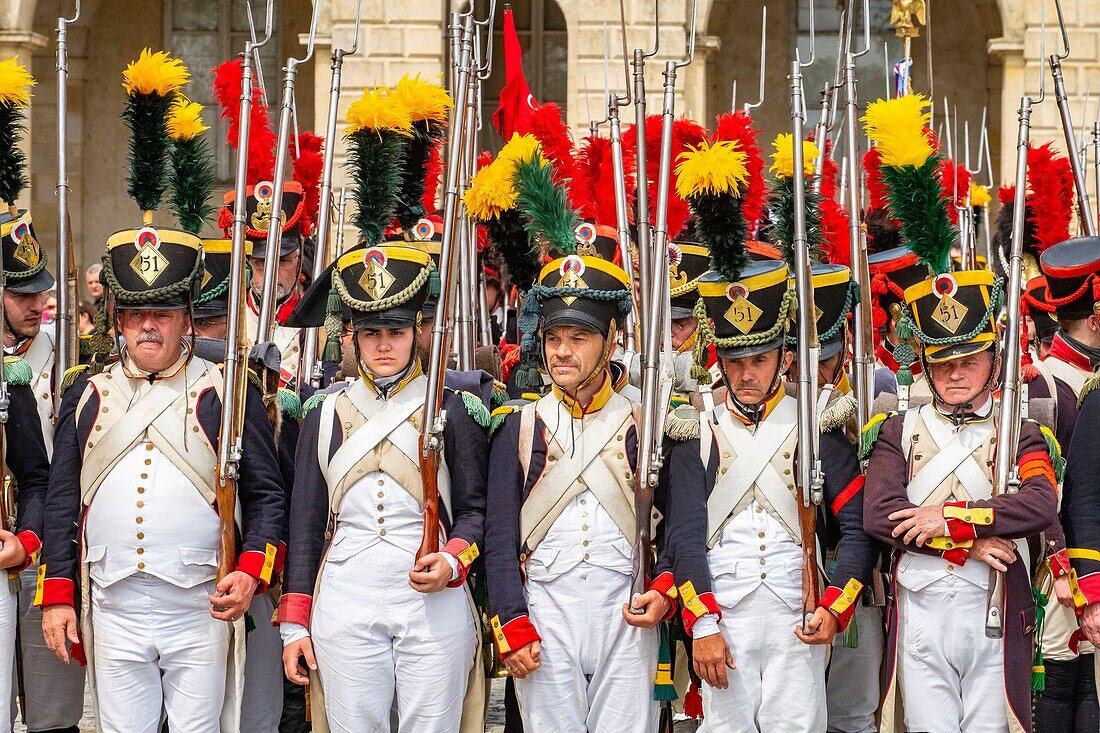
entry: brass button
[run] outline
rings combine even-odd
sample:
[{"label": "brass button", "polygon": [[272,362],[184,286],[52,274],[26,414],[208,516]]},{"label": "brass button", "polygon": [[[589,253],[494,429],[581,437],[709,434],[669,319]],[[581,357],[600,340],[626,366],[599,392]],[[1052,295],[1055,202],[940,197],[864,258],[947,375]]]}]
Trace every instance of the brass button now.
[{"label": "brass button", "polygon": [[583,555],[583,559],[587,561],[588,559],[589,561],[589,555],[590,554],[586,553]]},{"label": "brass button", "polygon": [[765,533],[763,532],[759,532],[758,534],[758,538],[762,539],[765,537]]},{"label": "brass button", "polygon": [[142,524],[144,520],[143,521],[143,517],[139,516],[136,517],[136,521],[138,524]]},{"label": "brass button", "polygon": [[138,493],[141,494],[145,493],[145,488],[143,487],[138,487],[137,490]]},{"label": "brass button", "polygon": [[762,513],[763,512],[763,508],[761,506],[757,506],[756,508],[756,512],[758,513]]},{"label": "brass button", "polygon": [[102,430],[102,425],[98,425],[98,423],[95,427],[95,429],[97,432]]},{"label": "brass button", "polygon": [[618,441],[622,441],[623,439],[623,434],[622,436],[621,434],[616,436],[616,440]]},{"label": "brass button", "polygon": [[186,410],[186,414],[193,414],[194,411],[193,408],[188,407]]},{"label": "brass button", "polygon": [[381,491],[377,493],[378,498],[383,498],[384,496],[384,492],[381,492]]},{"label": "brass button", "polygon": [[380,511],[384,509],[384,505],[382,504],[378,504],[376,508]]},{"label": "brass button", "polygon": [[146,535],[142,532],[138,532],[136,536],[138,540],[143,540],[145,536]]},{"label": "brass button", "polygon": [[192,391],[190,394],[191,398],[192,396],[193,398],[198,396],[196,391]]},{"label": "brass button", "polygon": [[954,568],[954,566],[950,564],[946,567],[949,572],[953,572]]},{"label": "brass button", "polygon": [[622,452],[619,452],[615,454],[618,459],[623,459],[624,457],[624,453]]},{"label": "brass button", "polygon": [[587,524],[583,524],[585,525],[582,525],[582,531],[587,531],[589,528]]},{"label": "brass button", "polygon": [[151,465],[151,459],[145,459],[144,462],[145,465]]},{"label": "brass button", "polygon": [[725,474],[727,472],[728,468],[729,467],[722,467],[720,471],[721,474]]},{"label": "brass button", "polygon": [[139,562],[138,564],[137,562],[137,568],[138,570],[142,570],[145,568],[145,564],[143,562]]},{"label": "brass button", "polygon": [[102,392],[102,394],[105,398],[106,397],[109,395],[109,391],[106,389],[105,388]]},{"label": "brass button", "polygon": [[139,546],[136,550],[137,554],[142,555],[140,554],[144,554],[144,548],[140,547]]},{"label": "brass button", "polygon": [[152,451],[154,447],[152,443],[146,443],[145,446],[147,451]]},{"label": "brass button", "polygon": [[766,573],[761,573],[760,576],[761,579],[766,579]]},{"label": "brass button", "polygon": [[585,505],[587,502],[587,500],[583,498],[579,501],[581,505]]},{"label": "brass button", "polygon": [[785,469],[784,471],[784,475],[791,475],[791,469]]},{"label": "brass button", "polygon": [[590,544],[589,540],[585,540],[582,542],[582,546],[586,547]]},{"label": "brass button", "polygon": [[383,517],[379,517],[377,521],[379,524],[383,524],[385,520],[385,518]]},{"label": "brass button", "polygon": [[760,557],[759,562],[761,565],[765,565],[766,564],[766,560],[765,558],[761,558]]},{"label": "brass button", "polygon": [[139,475],[141,479],[146,479],[148,478],[148,474],[147,473],[143,473]]},{"label": "brass button", "polygon": [[379,531],[379,536],[383,536],[382,537],[386,536],[386,531],[387,530],[383,529]]},{"label": "brass button", "polygon": [[629,480],[630,479],[632,478],[632,472],[630,471],[626,471],[624,475],[625,475],[625,478]]},{"label": "brass button", "polygon": [[761,544],[759,547],[760,551],[765,551],[766,549],[766,545]]},{"label": "brass button", "polygon": [[136,502],[136,504],[138,508],[143,508],[144,506],[144,502],[140,500]]},{"label": "brass button", "polygon": [[724,458],[728,458],[730,457],[730,453],[728,451],[724,451],[722,454],[723,459]]},{"label": "brass button", "polygon": [[43,393],[41,396],[43,400],[49,399],[49,394],[47,393]]},{"label": "brass button", "polygon": [[967,514],[968,515],[964,515],[964,521],[969,522],[973,521],[971,515]]},{"label": "brass button", "polygon": [[914,460],[918,461],[922,460],[923,456],[922,454],[918,453],[914,455]]},{"label": "brass button", "polygon": [[193,432],[199,432],[199,425],[198,427],[197,425],[192,427]]},{"label": "brass button", "polygon": [[784,452],[783,456],[786,460],[787,459],[791,458],[791,453],[789,452]]},{"label": "brass button", "polygon": [[108,412],[108,407],[105,406],[101,408],[101,412],[106,413]]},{"label": "brass button", "polygon": [[381,486],[385,485],[384,484],[384,480],[383,479],[379,479],[378,481],[378,485]]}]

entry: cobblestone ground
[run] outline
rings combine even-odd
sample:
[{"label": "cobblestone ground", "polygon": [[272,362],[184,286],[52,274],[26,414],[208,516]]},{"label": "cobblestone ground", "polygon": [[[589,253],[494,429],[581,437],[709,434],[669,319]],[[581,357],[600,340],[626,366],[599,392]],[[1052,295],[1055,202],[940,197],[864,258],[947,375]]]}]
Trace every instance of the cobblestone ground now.
[{"label": "cobblestone ground", "polygon": [[[502,733],[504,726],[504,680],[495,680],[492,684],[489,709],[487,717],[486,733]],[[94,733],[95,729],[92,716],[90,697],[86,692],[84,717],[80,727],[81,733]],[[18,720],[14,729],[15,733],[25,733],[26,729]]]}]

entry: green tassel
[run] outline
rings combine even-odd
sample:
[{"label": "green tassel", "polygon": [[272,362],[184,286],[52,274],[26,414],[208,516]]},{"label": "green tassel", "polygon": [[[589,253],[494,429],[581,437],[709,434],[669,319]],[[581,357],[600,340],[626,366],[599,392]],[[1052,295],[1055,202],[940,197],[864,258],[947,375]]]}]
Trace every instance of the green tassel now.
[{"label": "green tassel", "polygon": [[517,365],[513,372],[513,381],[515,386],[521,390],[538,390],[542,388],[542,379],[538,367],[531,364],[525,365]]},{"label": "green tassel", "polygon": [[491,419],[490,413],[488,409],[479,397],[467,391],[459,391],[458,393],[462,400],[468,414],[473,418],[476,423],[482,427],[489,427]]},{"label": "green tassel", "polygon": [[493,414],[490,419],[489,430],[490,436],[494,434],[504,423],[510,413],[502,413],[498,414]]},{"label": "green tassel", "polygon": [[1046,443],[1048,452],[1056,478],[1060,483],[1063,479],[1066,467],[1066,459],[1062,456],[1059,444],[1053,432],[1047,427],[1039,425],[1040,432]]},{"label": "green tassel", "polygon": [[1093,391],[1100,387],[1100,376],[1096,376],[1086,381],[1079,392],[1077,404],[1078,410],[1082,407],[1086,397]]},{"label": "green tassel", "polygon": [[861,431],[859,453],[859,460],[866,460],[879,437],[882,426],[887,419],[897,413],[891,412],[877,414],[871,418]]},{"label": "green tassel", "polygon": [[9,589],[14,594],[19,594],[22,590],[22,584],[20,574],[17,572],[8,572]]},{"label": "green tassel", "polygon": [[1034,635],[1035,641],[1035,651],[1032,672],[1032,679],[1031,690],[1038,692],[1045,691],[1045,667],[1043,649],[1043,632],[1045,624],[1045,616],[1048,597],[1036,588],[1032,586],[1032,592],[1036,607],[1036,622]]},{"label": "green tassel", "polygon": [[251,633],[256,630],[256,624],[254,619],[250,613],[246,612],[244,617],[246,634]]},{"label": "green tassel", "polygon": [[285,415],[299,421],[302,417],[302,403],[298,395],[291,390],[283,388],[278,388],[276,395],[276,401],[280,411]]},{"label": "green tassel", "polygon": [[9,384],[21,386],[29,385],[32,379],[33,372],[30,366],[22,357],[16,356],[6,356],[3,362],[3,374],[4,378]]},{"label": "green tassel", "polygon": [[501,407],[509,400],[509,396],[506,385],[502,382],[498,380],[494,380],[490,397],[490,404],[495,409]]},{"label": "green tassel", "polygon": [[328,396],[328,393],[318,392],[309,397],[302,405],[301,414],[303,418],[309,414],[314,409],[320,406]]},{"label": "green tassel", "polygon": [[73,385],[79,376],[90,368],[88,365],[77,365],[70,368],[64,373],[60,388],[60,394],[63,396],[66,391]]},{"label": "green tassel", "polygon": [[657,670],[654,681],[653,700],[660,702],[674,702],[678,697],[672,677],[671,660],[671,646],[669,625],[662,622],[659,626],[659,636],[658,661]]},{"label": "green tassel", "polygon": [[[855,616],[853,615],[843,635],[843,644],[845,648],[853,649],[858,648],[859,643],[857,622]],[[859,601],[857,598],[857,604]]]}]

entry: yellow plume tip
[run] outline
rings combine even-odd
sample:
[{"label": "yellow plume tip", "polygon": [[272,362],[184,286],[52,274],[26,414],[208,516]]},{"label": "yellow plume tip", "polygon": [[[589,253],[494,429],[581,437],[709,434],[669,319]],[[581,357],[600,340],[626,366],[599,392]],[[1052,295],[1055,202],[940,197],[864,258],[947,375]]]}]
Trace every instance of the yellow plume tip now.
[{"label": "yellow plume tip", "polygon": [[971,205],[977,207],[986,207],[991,203],[992,197],[989,188],[985,186],[971,182],[970,193],[970,197]]},{"label": "yellow plume tip", "polygon": [[28,73],[26,67],[18,62],[18,57],[14,56],[10,59],[0,62],[0,104],[16,107],[24,107],[28,105],[31,97],[30,89],[37,84],[32,76]]},{"label": "yellow plume tip", "polygon": [[138,59],[131,62],[123,73],[123,87],[128,95],[141,94],[155,94],[166,96],[181,89],[190,79],[189,72],[181,60],[170,57],[168,53],[162,51],[154,53],[147,47],[141,53]]},{"label": "yellow plume tip", "polygon": [[[778,135],[773,142],[772,164],[769,170],[779,179],[792,179],[794,174],[794,147],[792,134],[783,133]],[[804,175],[811,175],[814,171],[814,163],[818,155],[818,147],[812,141],[802,141],[803,167]]]},{"label": "yellow plume tip", "polygon": [[704,140],[699,147],[692,147],[678,156],[676,189],[679,196],[686,200],[703,193],[715,195],[728,193],[737,197],[748,182],[747,155],[739,150],[737,141],[720,141],[712,144]]},{"label": "yellow plume tip", "polygon": [[203,124],[201,112],[204,108],[202,104],[188,100],[182,96],[172,105],[167,124],[168,133],[171,140],[182,141],[192,140],[209,128]]},{"label": "yellow plume tip", "polygon": [[869,104],[862,120],[868,136],[878,148],[882,164],[889,167],[922,166],[934,152],[930,132],[927,127],[930,122],[930,101],[920,94],[910,94],[896,99],[880,100]]},{"label": "yellow plume tip", "polygon": [[477,221],[484,222],[500,217],[501,213],[516,208],[517,193],[514,187],[513,176],[515,166],[511,161],[499,159],[480,169],[473,178],[463,200],[468,214]]},{"label": "yellow plume tip", "polygon": [[542,153],[540,144],[533,134],[520,135],[514,132],[512,137],[501,150],[497,157],[497,162],[506,162],[515,165],[535,159],[541,163],[545,162]]},{"label": "yellow plume tip", "polygon": [[411,109],[392,96],[392,90],[385,88],[365,90],[363,96],[349,107],[347,117],[349,124],[345,131],[346,136],[362,130],[371,130],[379,133],[388,131],[407,136],[411,135],[413,123]]},{"label": "yellow plume tip", "polygon": [[393,89],[391,98],[406,106],[410,111],[410,115],[413,122],[429,120],[436,121],[446,121],[448,112],[455,105],[449,94],[441,85],[422,79],[418,73],[416,76],[405,75],[397,83]]}]

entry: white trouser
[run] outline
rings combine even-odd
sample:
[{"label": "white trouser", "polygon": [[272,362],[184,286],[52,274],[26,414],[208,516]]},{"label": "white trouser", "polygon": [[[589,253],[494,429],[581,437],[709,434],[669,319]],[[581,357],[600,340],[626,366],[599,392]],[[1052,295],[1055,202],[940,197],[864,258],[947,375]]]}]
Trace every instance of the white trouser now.
[{"label": "white trouser", "polygon": [[253,598],[249,611],[256,627],[247,633],[244,678],[244,688],[241,713],[241,731],[249,733],[277,733],[282,711],[283,687],[282,643],[278,628],[271,624],[274,607],[268,593],[260,593]]},{"label": "white trouser", "polygon": [[704,682],[701,688],[704,718],[699,733],[821,733],[826,727],[825,674],[827,648],[823,645],[806,645],[794,635],[794,628],[802,623],[802,611],[792,609],[767,586],[763,583],[731,608],[720,603],[722,615],[720,626],[735,662],[735,669],[727,670],[729,685],[727,689],[714,688]]},{"label": "white trouser", "polygon": [[[464,588],[445,588],[437,593],[423,594],[410,588],[407,575],[414,562],[413,553],[383,542],[350,557],[325,564],[311,620],[312,641],[324,690],[328,723],[333,733],[390,733],[390,711],[395,698],[399,709],[399,733],[455,733],[459,728],[469,672],[475,660],[476,638],[470,606]],[[349,536],[343,542],[356,540]]]},{"label": "white trouser", "polygon": [[658,708],[652,697],[657,658],[658,632],[627,626],[620,611],[630,595],[630,576],[584,563],[551,580],[526,582],[529,616],[541,636],[541,666],[526,678],[515,683],[525,730],[534,733],[649,733],[656,729]]},{"label": "white trouser", "polygon": [[92,581],[91,604],[96,692],[102,733],[156,733],[160,730],[161,710],[166,710],[170,730],[191,733],[221,733],[220,719],[225,694],[231,625],[211,617],[208,595],[216,588],[213,580],[185,589],[140,572],[104,588]]},{"label": "white trouser", "polygon": [[851,623],[856,625],[858,645],[853,648],[844,646],[844,633],[838,633],[835,638],[829,663],[829,674],[827,680],[828,730],[840,733],[874,733],[877,729],[875,715],[880,703],[880,674],[884,648],[882,624],[882,608],[864,605],[857,599],[857,608]]},{"label": "white trouser", "polygon": [[23,672],[23,681],[27,708],[24,712],[29,730],[35,731],[70,727],[79,724],[83,714],[85,681],[85,668],[76,662],[63,663],[45,645],[42,628],[42,609],[32,604],[37,580],[37,566],[33,564],[21,573],[22,590],[19,597],[20,615],[19,619]]},{"label": "white trouser", "polygon": [[1008,727],[1003,678],[1002,640],[986,638],[984,627],[987,594],[985,590],[956,576],[947,576],[916,592],[898,586],[899,634],[897,648],[898,683],[904,706],[906,729],[925,733],[1003,733]]},{"label": "white trouser", "polygon": [[18,600],[15,594],[11,592],[6,571],[0,571],[0,634],[0,727],[10,732],[16,711],[13,702],[15,693],[14,686],[14,666],[16,631],[18,612]]}]

